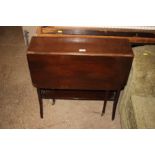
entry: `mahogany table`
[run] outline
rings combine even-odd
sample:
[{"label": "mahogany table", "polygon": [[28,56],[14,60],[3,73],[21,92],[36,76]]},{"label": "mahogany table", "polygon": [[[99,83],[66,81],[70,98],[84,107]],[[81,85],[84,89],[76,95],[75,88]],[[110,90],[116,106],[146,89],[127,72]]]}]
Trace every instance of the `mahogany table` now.
[{"label": "mahogany table", "polygon": [[105,111],[107,100],[114,100],[113,104],[112,117],[113,121],[115,117],[115,113],[120,92],[124,87],[127,81],[131,66],[133,58],[133,53],[129,41],[126,39],[97,38],[74,37],[66,37],[64,36],[60,37],[53,36],[49,37],[43,36],[37,36],[32,38],[27,52],[27,56],[32,82],[37,89],[39,99],[40,111],[40,115],[43,119],[43,105],[42,98],[52,98],[55,103],[55,99],[81,99],[100,100],[104,100],[104,103],[101,115],[105,114]]}]

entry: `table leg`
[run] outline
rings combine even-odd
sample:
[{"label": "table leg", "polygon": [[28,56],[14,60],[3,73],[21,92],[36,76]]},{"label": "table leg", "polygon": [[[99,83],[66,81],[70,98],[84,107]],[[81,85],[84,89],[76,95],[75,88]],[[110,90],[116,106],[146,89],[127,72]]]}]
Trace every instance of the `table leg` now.
[{"label": "table leg", "polygon": [[52,105],[55,105],[55,99],[53,99],[53,101]]},{"label": "table leg", "polygon": [[104,115],[107,103],[108,96],[109,92],[107,91],[106,90],[105,94],[103,107],[101,115],[102,117]]},{"label": "table leg", "polygon": [[38,87],[37,89],[38,97],[39,103],[40,113],[40,117],[43,118],[43,103],[41,93],[41,91]]},{"label": "table leg", "polygon": [[120,94],[120,90],[117,90],[114,98],[113,108],[112,113],[112,119],[113,121],[115,117],[116,109],[117,105],[119,96]]}]

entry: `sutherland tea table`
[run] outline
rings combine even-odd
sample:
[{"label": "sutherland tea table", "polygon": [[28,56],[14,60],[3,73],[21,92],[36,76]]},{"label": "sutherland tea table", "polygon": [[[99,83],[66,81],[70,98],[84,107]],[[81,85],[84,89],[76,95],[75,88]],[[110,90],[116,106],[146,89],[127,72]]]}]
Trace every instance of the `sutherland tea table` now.
[{"label": "sutherland tea table", "polygon": [[52,98],[55,103],[55,99],[81,99],[100,100],[104,100],[104,103],[101,116],[105,113],[105,111],[107,100],[114,100],[113,104],[112,115],[112,121],[115,117],[115,113],[120,92],[124,87],[127,81],[131,66],[133,58],[133,53],[129,41],[125,39],[98,38],[89,37],[71,36],[66,37],[62,36],[48,37],[44,36],[40,37],[37,36],[32,38],[27,52],[27,56],[32,82],[37,89],[39,99],[40,111],[40,115],[43,119],[43,98]]}]

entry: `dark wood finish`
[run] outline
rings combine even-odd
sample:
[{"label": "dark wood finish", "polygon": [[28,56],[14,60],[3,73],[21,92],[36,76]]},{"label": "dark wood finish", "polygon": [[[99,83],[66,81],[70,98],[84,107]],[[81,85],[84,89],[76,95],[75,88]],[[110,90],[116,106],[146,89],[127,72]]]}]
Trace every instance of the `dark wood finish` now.
[{"label": "dark wood finish", "polygon": [[[130,47],[130,45],[127,39],[120,39],[100,38],[94,38],[74,37],[73,36],[67,37],[63,37],[65,36],[59,37],[39,37],[35,36],[37,37],[32,37],[31,42],[28,49],[28,54],[43,55],[69,55],[74,56],[72,55],[79,56],[111,56],[120,57],[118,56],[127,57],[131,57],[133,56],[132,51]],[[86,52],[79,52],[79,49],[86,49]]]},{"label": "dark wood finish", "polygon": [[37,89],[38,97],[39,103],[40,113],[40,117],[43,118],[43,103],[42,98],[41,91],[38,87]]},{"label": "dark wood finish", "polygon": [[122,29],[114,28],[116,29],[108,28],[96,28],[90,27],[92,28],[86,27],[68,27],[50,26],[46,26],[42,27],[39,27],[38,30],[38,35],[41,36],[55,36],[60,37],[64,36],[67,37],[68,35],[77,36],[91,37],[92,36],[103,38],[107,37],[111,38],[124,39],[128,39],[130,43],[134,46],[136,45],[155,44],[155,30],[146,30]]},{"label": "dark wood finish", "polygon": [[[52,95],[52,98],[57,99],[74,99],[91,100],[103,100],[105,99],[105,95],[106,91],[102,90],[71,90],[67,89],[69,90],[57,89],[40,89],[41,91],[42,98],[48,99],[52,99],[51,98]],[[109,100],[113,101],[114,99],[115,91],[109,91],[107,98],[107,100]]]},{"label": "dark wood finish", "polygon": [[123,88],[125,83],[126,83],[128,76],[127,77],[131,64],[132,58],[123,57],[125,58],[117,57],[119,58],[111,57],[101,57],[91,56],[93,57],[85,56],[69,56],[37,55],[29,55],[28,57],[30,65],[31,70],[32,81],[34,85],[35,86],[39,88],[65,89],[96,90],[115,90],[120,87]]},{"label": "dark wood finish", "polygon": [[114,120],[115,116],[116,109],[119,97],[120,93],[120,91],[119,88],[116,92],[113,105],[112,116],[112,120]]},{"label": "dark wood finish", "polygon": [[52,105],[55,105],[55,101],[56,102],[54,98],[53,101]]},{"label": "dark wood finish", "polygon": [[[35,86],[39,88],[66,89],[104,90],[115,90],[119,87],[123,87],[127,80],[128,75],[131,65],[133,55],[130,47],[128,41],[124,40],[106,39],[96,39],[91,38],[87,39],[81,38],[42,38],[34,37],[29,47],[28,58],[32,81]],[[86,53],[80,53],[77,49],[82,49],[86,49]],[[36,51],[35,53],[30,51]]]},{"label": "dark wood finish", "polygon": [[[41,97],[49,96],[54,99],[58,97],[62,98],[65,97],[70,97],[68,92],[72,93],[71,97],[80,99],[84,98],[93,99],[108,99],[109,95],[105,95],[105,91],[116,91],[122,89],[126,83],[131,66],[133,55],[130,45],[128,40],[123,39],[95,38],[73,37],[33,37],[29,46],[27,54],[28,62],[30,70],[33,85],[41,90],[42,90]],[[117,97],[115,100],[113,110],[113,119],[115,114]],[[45,94],[42,92],[46,90]],[[91,95],[92,91],[94,95]],[[50,90],[50,93],[47,91]]]},{"label": "dark wood finish", "polygon": [[101,115],[102,117],[105,112],[107,102],[108,98],[109,91],[106,91],[105,94],[104,102],[102,111]]}]

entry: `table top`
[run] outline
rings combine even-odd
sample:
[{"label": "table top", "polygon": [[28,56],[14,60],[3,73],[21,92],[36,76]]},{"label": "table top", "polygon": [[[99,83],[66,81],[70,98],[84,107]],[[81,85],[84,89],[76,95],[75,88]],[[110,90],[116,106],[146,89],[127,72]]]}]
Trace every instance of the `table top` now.
[{"label": "table top", "polygon": [[129,41],[126,39],[122,39],[102,38],[95,38],[75,37],[49,37],[41,37],[35,36],[37,37],[33,37],[29,46],[28,50],[28,54],[45,54],[64,55],[77,55],[103,56],[118,56],[129,57],[133,57],[133,55],[131,47]]}]

